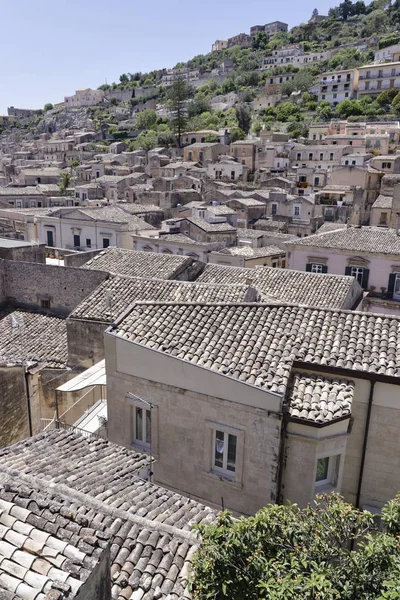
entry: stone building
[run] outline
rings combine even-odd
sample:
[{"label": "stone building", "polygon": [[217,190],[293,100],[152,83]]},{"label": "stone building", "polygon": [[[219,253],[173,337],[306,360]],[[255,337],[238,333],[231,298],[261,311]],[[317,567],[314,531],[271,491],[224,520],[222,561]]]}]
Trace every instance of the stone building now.
[{"label": "stone building", "polygon": [[[360,508],[372,506],[376,510],[396,494],[400,484],[400,471],[397,459],[400,444],[396,433],[400,417],[397,401],[400,378],[396,351],[400,322],[398,318],[335,310],[269,303],[259,304],[137,303],[107,331],[105,338],[109,416],[109,437],[127,446],[149,449],[143,423],[143,409],[151,435],[151,446],[158,459],[154,467],[154,479],[176,489],[186,489],[197,498],[218,506],[223,498],[224,506],[240,513],[250,514],[271,502],[291,500],[305,507],[318,492],[335,490]],[[393,433],[382,437],[382,430]]]}]

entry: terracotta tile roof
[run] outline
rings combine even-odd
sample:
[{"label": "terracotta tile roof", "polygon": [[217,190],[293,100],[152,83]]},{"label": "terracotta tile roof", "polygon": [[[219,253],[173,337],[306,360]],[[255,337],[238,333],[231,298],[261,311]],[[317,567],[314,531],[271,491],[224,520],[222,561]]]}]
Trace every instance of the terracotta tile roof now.
[{"label": "terracotta tile roof", "polygon": [[[245,300],[248,287],[245,283],[233,285],[206,284],[165,280],[134,278],[117,276],[104,282],[100,285],[86,298],[79,304],[68,318],[96,320],[104,322],[112,322],[132,303],[136,301],[194,302],[240,302]],[[106,290],[112,290],[112,310],[106,304]]]},{"label": "terracotta tile roof", "polygon": [[246,383],[278,393],[285,393],[293,361],[322,365],[354,371],[356,376],[357,371],[400,377],[400,319],[389,316],[292,306],[257,304],[166,304],[160,303],[146,304],[138,303],[113,332],[122,338],[234,378]]},{"label": "terracotta tile roof", "polygon": [[36,363],[41,363],[53,368],[63,368],[67,363],[68,354],[67,349],[67,343],[66,320],[56,317],[21,311],[14,311],[0,320],[0,365],[21,364],[23,360],[29,365]]},{"label": "terracotta tile roof", "polygon": [[194,262],[192,258],[184,256],[170,255],[138,251],[120,248],[110,248],[100,253],[83,265],[81,268],[88,269],[95,269],[109,272],[115,274],[126,276],[165,279],[174,279],[177,275]]},{"label": "terracotta tile roof", "polygon": [[[137,475],[138,467],[146,463],[147,457],[103,440],[84,437],[70,431],[57,430],[47,433],[43,433],[8,448],[0,449],[0,514],[2,500],[11,504],[9,512],[27,523],[44,548],[49,539],[49,547],[56,550],[54,571],[48,573],[49,578],[61,577],[59,571],[65,570],[65,580],[77,588],[92,570],[105,547],[110,546],[112,593],[113,600],[127,600],[131,598],[177,600],[184,597],[188,572],[199,542],[191,530],[193,524],[213,522],[217,515],[212,509],[188,498],[140,479]],[[47,551],[43,560],[38,546],[40,564],[35,563],[37,557],[31,553],[26,569],[32,583],[37,570],[53,560]],[[45,600],[44,596],[18,596],[30,600]],[[6,534],[18,542],[16,533]],[[73,598],[73,595],[61,595],[56,598]],[[3,581],[0,573],[0,599]],[[0,539],[0,561],[3,544]],[[69,559],[64,563],[62,559],[64,555]],[[20,553],[14,559],[20,559]]]},{"label": "terracotta tile roof", "polygon": [[355,386],[354,382],[340,379],[333,379],[318,375],[307,373],[293,373],[290,379],[283,410],[287,411],[292,419],[298,419],[319,424],[328,423],[332,421],[343,417],[350,416],[354,394],[354,390]]},{"label": "terracotta tile roof", "polygon": [[298,247],[309,247],[333,249],[340,249],[359,252],[366,252],[372,254],[378,253],[385,254],[400,254],[400,238],[395,229],[382,228],[378,227],[347,227],[347,228],[325,233],[318,233],[299,240],[295,242],[288,242],[288,244]]},{"label": "terracotta tile roof", "polygon": [[260,267],[256,269],[249,269],[208,264],[196,281],[204,283],[236,284],[245,282],[250,278],[254,286],[266,295],[271,295],[283,302],[328,308],[337,308],[348,307],[348,299],[353,292],[356,297],[361,295],[362,291],[357,282],[351,277],[324,274],[324,275],[284,269],[277,269],[270,267]]}]

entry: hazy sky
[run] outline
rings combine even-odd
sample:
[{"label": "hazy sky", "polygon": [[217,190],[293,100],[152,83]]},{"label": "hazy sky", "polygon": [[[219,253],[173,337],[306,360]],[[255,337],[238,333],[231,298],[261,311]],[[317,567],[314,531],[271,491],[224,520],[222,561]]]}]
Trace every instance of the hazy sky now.
[{"label": "hazy sky", "polygon": [[1,0],[1,21],[0,48],[2,57],[0,95],[0,114],[6,114],[7,107],[11,105],[21,108],[42,108],[46,102],[56,103],[83,87],[96,88],[103,83],[117,81],[121,73],[173,67],[176,63],[210,51],[214,39],[225,39],[241,32],[248,33],[251,25],[262,24],[276,20],[288,22],[290,27],[308,20],[315,5],[322,15],[332,6],[340,3],[327,0],[237,0],[203,0],[199,1],[165,0],[142,1],[134,0]]}]

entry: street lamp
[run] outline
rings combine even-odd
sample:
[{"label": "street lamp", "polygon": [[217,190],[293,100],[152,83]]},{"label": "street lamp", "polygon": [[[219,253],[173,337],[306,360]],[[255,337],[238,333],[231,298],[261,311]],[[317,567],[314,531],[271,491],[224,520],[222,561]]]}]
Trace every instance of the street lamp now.
[{"label": "street lamp", "polygon": [[[154,407],[154,405],[150,402],[141,398],[134,394],[130,392],[127,392],[125,397],[131,400],[134,400],[135,403],[140,403],[144,404],[150,408],[150,414],[151,416],[151,412]],[[153,460],[151,448],[152,434],[151,428],[152,426],[152,418],[150,415],[150,443],[149,445],[150,461],[149,482],[151,482],[151,478],[153,473],[152,470],[152,466]]]}]

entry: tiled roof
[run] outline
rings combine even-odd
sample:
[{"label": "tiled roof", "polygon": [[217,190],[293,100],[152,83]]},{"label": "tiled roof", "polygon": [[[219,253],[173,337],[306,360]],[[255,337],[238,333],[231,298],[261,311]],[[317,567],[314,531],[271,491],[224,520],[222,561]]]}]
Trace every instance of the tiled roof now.
[{"label": "tiled roof", "polygon": [[[153,229],[155,228],[144,221],[145,220],[140,219],[133,214],[129,214],[129,213],[116,206],[107,206],[103,207],[84,208],[80,207],[77,211],[89,217],[95,221],[119,223],[123,224],[127,222],[129,230],[149,229]],[[68,219],[69,214],[67,211],[62,217]],[[78,209],[72,209],[71,214],[75,212]]]},{"label": "tiled roof", "polygon": [[21,364],[23,360],[28,363],[43,363],[52,368],[63,368],[67,362],[67,344],[66,323],[64,319],[39,314],[20,311],[15,311],[0,320],[0,364],[6,365]]},{"label": "tiled roof", "polygon": [[315,309],[307,307],[258,304],[188,304],[138,303],[120,323],[114,333],[120,337],[220,373],[246,383],[281,394],[285,393],[293,361],[309,363],[311,369],[314,364],[350,370],[356,372],[367,372],[400,378],[400,319],[389,316],[343,311]]},{"label": "tiled roof", "polygon": [[207,248],[211,246],[213,242],[202,242],[195,240],[184,234],[178,233],[180,234],[172,234],[162,235],[157,238],[158,241],[164,241],[177,243],[182,244],[189,244],[194,245],[203,246]]},{"label": "tiled roof", "polygon": [[229,200],[228,203],[231,202],[235,202],[240,204],[249,208],[252,207],[256,207],[258,208],[265,207],[265,204],[262,202],[253,198],[246,198],[234,197]]},{"label": "tiled roof", "polygon": [[[0,450],[0,510],[2,499],[17,505],[18,509],[10,508],[10,513],[25,519],[28,525],[46,532],[46,536],[35,533],[41,542],[49,534],[60,542],[49,544],[60,558],[55,564],[58,569],[64,552],[71,560],[61,566],[75,574],[75,586],[86,577],[104,548],[110,546],[112,593],[113,600],[144,599],[177,600],[184,597],[187,577],[193,555],[200,543],[191,531],[193,523],[212,523],[216,517],[215,511],[193,500],[140,479],[137,475],[137,467],[146,463],[148,457],[103,440],[88,439],[75,433],[56,430]],[[47,551],[43,558],[38,544],[38,558],[52,562],[51,553]],[[35,555],[31,553],[31,562],[27,569],[35,572]],[[45,600],[44,596],[20,596],[27,600]],[[0,599],[4,579],[0,573]],[[59,573],[54,571],[49,574],[55,578]],[[74,597],[59,595],[58,599]],[[12,533],[12,540],[17,541],[17,536]],[[82,576],[79,568],[83,564]]]},{"label": "tiled roof", "polygon": [[232,232],[236,229],[226,222],[224,223],[209,223],[203,219],[198,217],[187,217],[186,220],[196,226],[205,231],[210,233],[219,232]]},{"label": "tiled roof", "polygon": [[[86,298],[79,304],[71,314],[69,318],[96,320],[104,322],[112,322],[132,303],[136,301],[192,302],[239,302],[244,301],[248,287],[245,283],[236,285],[205,284],[152,279],[132,278],[117,276],[102,283]],[[112,310],[106,304],[106,290],[112,290]]]},{"label": "tiled roof", "polygon": [[[354,288],[359,286],[352,277],[324,274],[317,274],[286,269],[277,269],[270,267],[260,267],[256,269],[249,269],[207,264],[197,281],[205,283],[218,283],[243,284],[250,278],[254,286],[264,294],[271,295],[282,302],[327,308],[340,308],[347,306],[346,301]],[[359,288],[360,296],[363,291]]]},{"label": "tiled roof", "polygon": [[25,187],[0,187],[0,196],[18,196],[16,197],[25,196],[43,196],[43,192],[36,186],[27,186]]},{"label": "tiled roof", "polygon": [[[324,222],[318,230],[317,232],[320,233],[324,233],[332,231],[335,231],[339,229],[343,229],[347,227],[345,223],[337,222]],[[297,236],[293,236],[292,240],[293,239],[298,239]]]},{"label": "tiled roof", "polygon": [[381,194],[381,196],[380,194],[374,203],[373,202],[372,208],[376,208],[391,209],[392,207],[393,201],[393,197],[389,196],[385,196]]},{"label": "tiled roof", "polygon": [[336,419],[349,416],[351,412],[355,386],[353,382],[340,379],[333,379],[318,375],[306,373],[293,373],[290,380],[284,404],[284,408],[289,414],[291,418],[298,419],[319,424],[328,423]]},{"label": "tiled roof", "polygon": [[155,205],[147,205],[135,203],[117,203],[117,207],[126,212],[132,215],[142,214],[149,213],[153,213],[155,212],[163,214],[164,211],[159,207]]},{"label": "tiled roof", "polygon": [[203,207],[206,208],[208,212],[212,213],[216,215],[232,215],[236,214],[236,211],[225,205],[207,205]]},{"label": "tiled roof", "polygon": [[247,258],[257,258],[286,254],[286,251],[282,249],[272,245],[259,248],[254,248],[246,246],[242,246],[226,248],[219,251],[218,253]]},{"label": "tiled roof", "polygon": [[[17,480],[16,482],[0,473],[0,478],[4,481],[0,486],[0,599],[5,600],[59,600],[75,598],[97,564],[102,551],[95,531],[87,528],[87,534],[77,535],[77,531],[84,531],[86,522],[76,510],[70,511],[60,503],[29,489]],[[65,527],[66,537],[61,532],[61,523]],[[57,518],[60,524],[56,527]],[[61,534],[55,533],[58,528]]]},{"label": "tiled roof", "polygon": [[376,227],[350,227],[326,233],[318,233],[299,240],[295,242],[287,242],[300,247],[304,246],[309,247],[335,249],[339,249],[360,252],[390,254],[400,254],[400,238],[395,229],[382,228]]},{"label": "tiled roof", "polygon": [[169,255],[138,251],[120,248],[109,248],[100,253],[81,267],[85,269],[93,269],[106,271],[114,274],[135,277],[142,277],[164,279],[173,279],[177,277],[181,271],[190,266],[193,262],[192,258],[185,256]]}]

